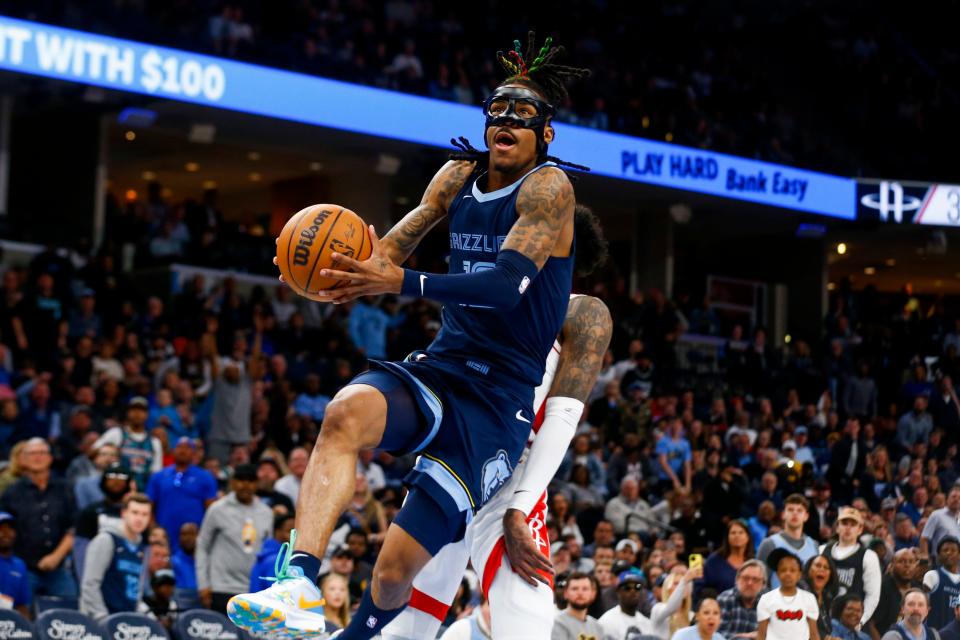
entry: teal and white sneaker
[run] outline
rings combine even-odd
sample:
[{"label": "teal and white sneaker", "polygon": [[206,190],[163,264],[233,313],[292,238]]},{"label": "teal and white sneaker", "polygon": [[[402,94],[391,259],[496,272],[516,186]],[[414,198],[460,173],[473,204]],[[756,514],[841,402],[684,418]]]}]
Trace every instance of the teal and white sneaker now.
[{"label": "teal and white sneaker", "polygon": [[276,633],[294,638],[319,638],[325,635],[326,623],[323,613],[324,600],[320,591],[312,580],[305,577],[300,568],[289,564],[296,536],[295,530],[291,532],[290,542],[282,545],[275,564],[275,578],[265,578],[274,582],[269,588],[255,593],[235,595],[227,604],[227,615],[236,626],[256,633]]}]

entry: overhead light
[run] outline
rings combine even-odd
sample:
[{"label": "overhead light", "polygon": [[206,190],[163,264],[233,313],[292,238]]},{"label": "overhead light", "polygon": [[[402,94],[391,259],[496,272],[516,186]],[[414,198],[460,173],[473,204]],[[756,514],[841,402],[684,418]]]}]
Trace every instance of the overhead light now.
[{"label": "overhead light", "polygon": [[199,164],[191,161],[192,162],[187,162],[185,165],[185,170],[189,172],[197,172],[199,169]]},{"label": "overhead light", "polygon": [[163,187],[161,191],[161,196],[164,198],[168,199],[173,197],[173,190],[169,187]]},{"label": "overhead light", "polygon": [[133,131],[126,131],[124,135],[125,139],[128,141],[134,141],[136,138],[136,133]]},{"label": "overhead light", "polygon": [[835,282],[828,282],[827,287],[828,291],[832,291],[836,289],[836,285],[837,286]]},{"label": "overhead light", "polygon": [[259,152],[253,151],[251,151],[246,154],[249,161],[258,161],[261,157]]},{"label": "overhead light", "polygon": [[784,337],[784,341],[786,344],[790,344],[792,340],[792,336],[790,334],[786,334]]},{"label": "overhead light", "polygon": [[144,171],[141,175],[142,179],[148,181],[152,181],[156,179],[156,173],[152,171]]},{"label": "overhead light", "polygon": [[889,267],[893,267],[896,266],[896,260],[893,258],[889,258],[885,260],[885,265]]},{"label": "overhead light", "polygon": [[841,242],[836,246],[836,250],[839,255],[843,255],[846,254],[848,248],[846,244]]},{"label": "overhead light", "polygon": [[641,122],[642,128],[646,129],[649,128],[650,124],[650,118],[647,116],[643,116]]},{"label": "overhead light", "polygon": [[136,190],[130,189],[125,192],[125,197],[128,202],[136,201],[138,195]]},{"label": "overhead light", "polygon": [[248,177],[250,181],[255,182],[259,182],[262,178],[261,174],[256,172],[251,172]]},{"label": "overhead light", "polygon": [[321,171],[323,168],[323,164],[319,162],[314,161],[314,162],[309,163],[309,169],[312,171]]},{"label": "overhead light", "polygon": [[665,140],[668,142],[672,142],[674,137],[672,133],[670,132],[668,132],[665,136]]},{"label": "overhead light", "polygon": [[214,189],[218,186],[217,185],[216,181],[212,180],[205,180],[202,185],[204,189]]},{"label": "overhead light", "polygon": [[865,267],[863,271],[865,275],[875,275],[876,271],[876,267]]}]

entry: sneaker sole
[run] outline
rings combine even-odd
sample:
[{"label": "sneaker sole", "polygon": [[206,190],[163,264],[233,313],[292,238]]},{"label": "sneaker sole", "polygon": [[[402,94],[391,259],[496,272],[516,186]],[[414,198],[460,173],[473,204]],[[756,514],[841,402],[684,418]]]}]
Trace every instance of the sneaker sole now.
[{"label": "sneaker sole", "polygon": [[258,603],[235,595],[228,603],[227,608],[227,616],[237,627],[256,633],[262,633],[281,638],[290,638],[296,640],[307,640],[327,637],[327,630],[306,630],[287,627],[287,614],[281,609]]},{"label": "sneaker sole", "polygon": [[229,600],[227,607],[228,618],[238,627],[254,632],[263,633],[276,632],[284,629],[286,617],[281,609],[270,607],[243,598],[238,595]]}]

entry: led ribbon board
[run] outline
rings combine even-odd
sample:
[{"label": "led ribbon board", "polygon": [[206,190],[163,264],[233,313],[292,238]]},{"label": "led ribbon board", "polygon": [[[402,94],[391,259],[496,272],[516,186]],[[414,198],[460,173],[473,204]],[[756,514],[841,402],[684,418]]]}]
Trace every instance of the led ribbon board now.
[{"label": "led ribbon board", "polygon": [[[0,16],[0,69],[316,125],[449,149],[449,138],[464,135],[480,141],[484,119],[479,108],[393,92],[198,54]],[[784,166],[562,124],[556,124],[557,140],[550,148],[555,155],[592,167],[594,173],[610,177],[848,219],[855,218],[856,186],[853,180]]]}]

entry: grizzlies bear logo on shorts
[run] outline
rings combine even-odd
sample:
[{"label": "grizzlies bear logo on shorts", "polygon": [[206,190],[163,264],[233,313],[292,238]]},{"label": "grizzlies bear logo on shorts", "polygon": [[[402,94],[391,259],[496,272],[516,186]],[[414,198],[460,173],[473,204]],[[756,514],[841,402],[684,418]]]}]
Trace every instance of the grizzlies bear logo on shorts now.
[{"label": "grizzlies bear logo on shorts", "polygon": [[481,482],[483,494],[483,503],[487,501],[508,481],[512,474],[512,468],[509,461],[507,453],[502,449],[498,451],[496,456],[489,459],[485,462],[482,469]]}]

